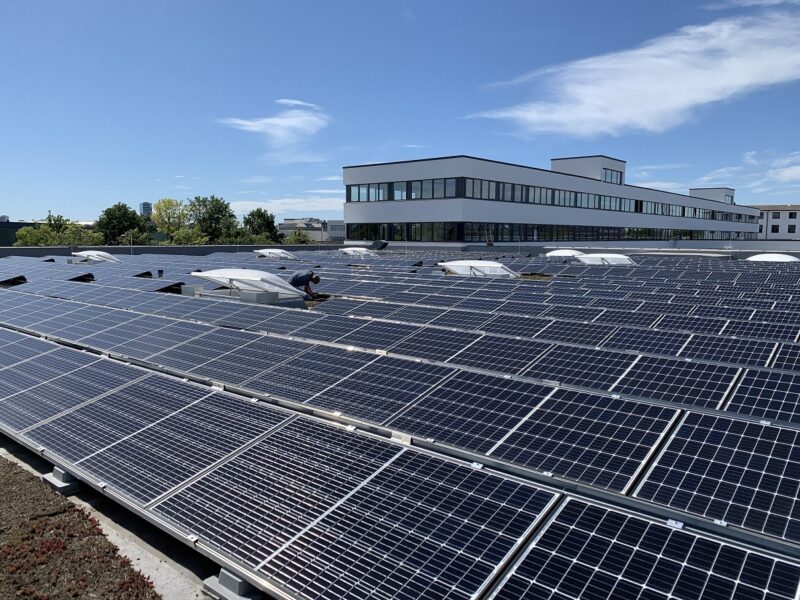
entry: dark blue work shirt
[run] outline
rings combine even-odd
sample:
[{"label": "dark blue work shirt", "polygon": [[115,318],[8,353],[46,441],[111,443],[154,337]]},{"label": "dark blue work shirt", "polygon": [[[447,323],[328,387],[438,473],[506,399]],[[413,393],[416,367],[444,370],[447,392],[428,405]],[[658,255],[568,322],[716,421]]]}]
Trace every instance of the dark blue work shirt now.
[{"label": "dark blue work shirt", "polygon": [[289,282],[293,287],[299,288],[303,288],[309,284],[314,276],[313,271],[309,270],[303,270],[293,273]]}]

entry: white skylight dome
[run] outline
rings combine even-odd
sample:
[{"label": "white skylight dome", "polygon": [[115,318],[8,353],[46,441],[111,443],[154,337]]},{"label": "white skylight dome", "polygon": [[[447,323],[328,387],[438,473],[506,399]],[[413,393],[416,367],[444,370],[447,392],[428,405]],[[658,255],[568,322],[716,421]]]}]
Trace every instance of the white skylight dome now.
[{"label": "white skylight dome", "polygon": [[458,275],[472,277],[486,277],[515,278],[519,277],[519,274],[510,269],[505,265],[501,263],[493,261],[473,260],[456,260],[458,261],[441,262],[437,264],[444,268],[448,274]]},{"label": "white skylight dome", "polygon": [[567,249],[558,249],[546,253],[545,256],[549,258],[565,257],[576,257],[581,256],[585,253],[577,250]]},{"label": "white skylight dome", "polygon": [[751,256],[745,259],[746,261],[755,262],[796,262],[800,261],[798,257],[791,255],[779,253],[763,253]]},{"label": "white skylight dome", "polygon": [[636,264],[630,257],[622,254],[602,253],[597,253],[593,254],[585,254],[575,257],[579,262],[586,265],[608,265],[631,266],[635,266]]},{"label": "white skylight dome", "polygon": [[90,263],[96,263],[107,262],[120,263],[121,261],[107,252],[95,250],[85,250],[87,251],[73,252],[72,255]]},{"label": "white skylight dome", "polygon": [[277,259],[296,260],[301,260],[296,255],[284,249],[269,248],[267,249],[252,250],[260,257]]},{"label": "white skylight dome", "polygon": [[356,257],[367,257],[376,256],[376,253],[366,248],[360,247],[348,247],[344,248],[340,248],[339,252],[346,255]]},{"label": "white skylight dome", "polygon": [[223,268],[204,271],[191,272],[192,276],[208,280],[219,285],[238,290],[261,292],[265,291],[278,293],[281,298],[301,298],[305,296],[304,292],[293,287],[278,276],[263,271],[251,269]]}]

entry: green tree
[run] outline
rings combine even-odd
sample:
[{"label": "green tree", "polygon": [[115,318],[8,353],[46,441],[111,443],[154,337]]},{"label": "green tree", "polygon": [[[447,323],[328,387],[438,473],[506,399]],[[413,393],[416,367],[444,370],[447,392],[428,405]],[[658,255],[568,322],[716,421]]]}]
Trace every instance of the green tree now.
[{"label": "green tree", "polygon": [[304,231],[300,229],[296,229],[294,232],[285,239],[285,244],[296,245],[300,245],[311,244],[313,241],[311,237]]},{"label": "green tree", "polygon": [[187,207],[190,223],[197,228],[208,238],[208,242],[214,244],[218,243],[237,229],[238,223],[235,215],[231,209],[230,204],[220,197],[213,196],[203,197],[198,196],[190,200]]},{"label": "green tree", "polygon": [[101,245],[104,237],[99,232],[93,231],[78,224],[71,222],[59,215],[53,216],[48,213],[48,218],[42,223],[32,226],[24,227],[18,230],[16,236],[15,246],[86,246]]},{"label": "green tree", "polygon": [[274,214],[262,208],[256,208],[248,213],[243,220],[244,228],[252,235],[274,242],[278,242],[280,235],[276,226]]},{"label": "green tree", "polygon": [[188,214],[187,207],[179,200],[168,198],[164,198],[159,200],[153,204],[151,219],[159,232],[168,235],[171,241],[176,232],[185,227],[188,219]]},{"label": "green tree", "polygon": [[208,237],[196,227],[184,227],[175,232],[172,237],[171,243],[179,245],[201,245],[209,243]]},{"label": "green tree", "polygon": [[131,208],[125,204],[120,202],[104,210],[98,219],[95,226],[98,231],[103,234],[104,242],[107,245],[113,245],[118,244],[124,235],[132,230],[139,231],[146,231],[147,229],[143,219]]},{"label": "green tree", "polygon": [[64,218],[62,215],[52,215],[51,211],[48,210],[48,214],[45,221],[48,226],[55,232],[60,234],[64,232],[70,220]]}]

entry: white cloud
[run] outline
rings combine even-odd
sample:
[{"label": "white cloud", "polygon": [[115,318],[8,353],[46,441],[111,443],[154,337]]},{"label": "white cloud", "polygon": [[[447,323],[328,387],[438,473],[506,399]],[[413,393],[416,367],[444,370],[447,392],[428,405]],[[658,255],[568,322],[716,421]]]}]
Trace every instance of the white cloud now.
[{"label": "white cloud", "polygon": [[759,164],[757,157],[756,159],[757,153],[756,151],[749,151],[744,153],[742,159],[743,163],[748,165],[755,166]]},{"label": "white cloud", "polygon": [[273,116],[250,119],[245,119],[232,117],[220,119],[219,122],[239,130],[258,134],[264,137],[270,150],[268,156],[272,161],[281,163],[302,162],[315,162],[323,159],[305,149],[305,143],[312,137],[327,126],[331,118],[314,105],[303,103],[301,107],[285,110]]},{"label": "white cloud", "polygon": [[800,163],[800,152],[791,152],[783,156],[773,159],[770,163],[771,166],[777,168],[784,167]]},{"label": "white cloud", "polygon": [[315,110],[321,110],[319,105],[295,99],[285,99],[283,98],[275,100],[276,104],[311,108]]},{"label": "white cloud", "polygon": [[709,10],[722,10],[731,8],[772,7],[783,5],[800,5],[800,0],[725,0],[721,2],[710,3],[703,7]]},{"label": "white cloud", "polygon": [[342,178],[343,179],[341,175],[335,175],[331,176],[328,176],[317,178],[317,181],[342,181]]},{"label": "white cloud", "polygon": [[743,166],[726,166],[714,170],[698,178],[698,181],[703,183],[716,182],[724,182],[729,180],[737,173],[742,170]]},{"label": "white cloud", "polygon": [[403,144],[402,146],[403,148],[412,149],[422,149],[426,147],[424,145],[414,144]]},{"label": "white cloud", "polygon": [[785,167],[777,169],[772,169],[767,172],[767,176],[774,181],[778,183],[783,183],[800,182],[800,165],[796,165],[794,166]]},{"label": "white cloud", "polygon": [[334,194],[343,195],[343,189],[315,189],[313,190],[306,190],[302,193],[313,194]]},{"label": "white cloud", "polygon": [[701,107],[773,85],[800,79],[800,15],[789,13],[771,13],[762,16],[721,19],[705,25],[684,27],[673,33],[647,41],[639,47],[580,60],[526,74],[507,83],[513,85],[534,80],[544,88],[544,98],[509,107],[480,113],[470,116],[504,120],[517,125],[523,134],[554,133],[576,136],[617,135],[630,131],[662,132],[686,122]]},{"label": "white cloud", "polygon": [[186,177],[183,175],[173,175],[173,178],[176,178],[180,179]]},{"label": "white cloud", "polygon": [[180,185],[176,185],[172,187],[175,189],[184,190],[191,190],[192,188],[188,186]]},{"label": "white cloud", "polygon": [[237,214],[245,214],[256,208],[262,208],[276,214],[298,214],[309,216],[323,211],[341,213],[345,199],[343,195],[339,197],[311,197],[295,198],[291,197],[274,199],[234,201],[230,203],[232,210]]}]

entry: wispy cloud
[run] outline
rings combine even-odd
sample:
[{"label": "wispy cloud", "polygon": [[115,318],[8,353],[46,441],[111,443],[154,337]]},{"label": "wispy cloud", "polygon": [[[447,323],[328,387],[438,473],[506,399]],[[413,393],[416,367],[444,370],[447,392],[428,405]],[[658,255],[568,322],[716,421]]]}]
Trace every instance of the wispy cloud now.
[{"label": "wispy cloud", "polygon": [[414,144],[403,144],[402,146],[403,148],[412,149],[422,149],[426,147],[424,145]]},{"label": "wispy cloud", "polygon": [[508,121],[516,125],[523,134],[554,133],[585,137],[604,134],[617,135],[631,131],[662,132],[686,122],[702,107],[774,85],[800,79],[800,15],[793,13],[770,13],[762,15],[721,19],[705,25],[684,27],[671,34],[649,40],[637,48],[597,56],[531,72],[506,83],[513,85],[531,81],[540,85],[543,98],[501,109],[482,112],[471,116]]},{"label": "wispy cloud", "polygon": [[310,103],[301,100],[293,99],[289,99],[283,98],[275,100],[276,104],[291,106],[302,107],[310,108],[316,110],[320,110],[320,106],[316,104]]},{"label": "wispy cloud", "polygon": [[343,189],[315,189],[313,190],[305,190],[304,193],[311,194],[334,194],[343,195]]},{"label": "wispy cloud", "polygon": [[741,166],[726,166],[714,170],[698,178],[697,182],[704,183],[711,183],[713,182],[724,183],[728,181],[744,168]]},{"label": "wispy cloud", "polygon": [[733,8],[770,7],[774,7],[784,5],[800,5],[800,0],[722,0],[724,1],[709,3],[702,7],[708,10],[721,10]]},{"label": "wispy cloud", "polygon": [[180,179],[184,178],[186,176],[182,175],[173,175],[173,178]]},{"label": "wispy cloud", "polygon": [[175,189],[184,190],[190,190],[193,188],[189,186],[180,185],[176,185],[172,187]]},{"label": "wispy cloud", "polygon": [[258,134],[264,137],[270,150],[268,157],[273,161],[282,163],[303,162],[315,162],[323,159],[306,149],[306,142],[329,124],[331,118],[316,105],[297,100],[279,99],[277,103],[285,105],[289,102],[294,107],[272,116],[249,119],[230,117],[218,120],[223,124],[244,131]]},{"label": "wispy cloud", "polygon": [[316,181],[326,181],[330,182],[331,181],[342,181],[342,178],[343,179],[341,175],[331,175],[333,176],[328,176],[317,178]]}]

